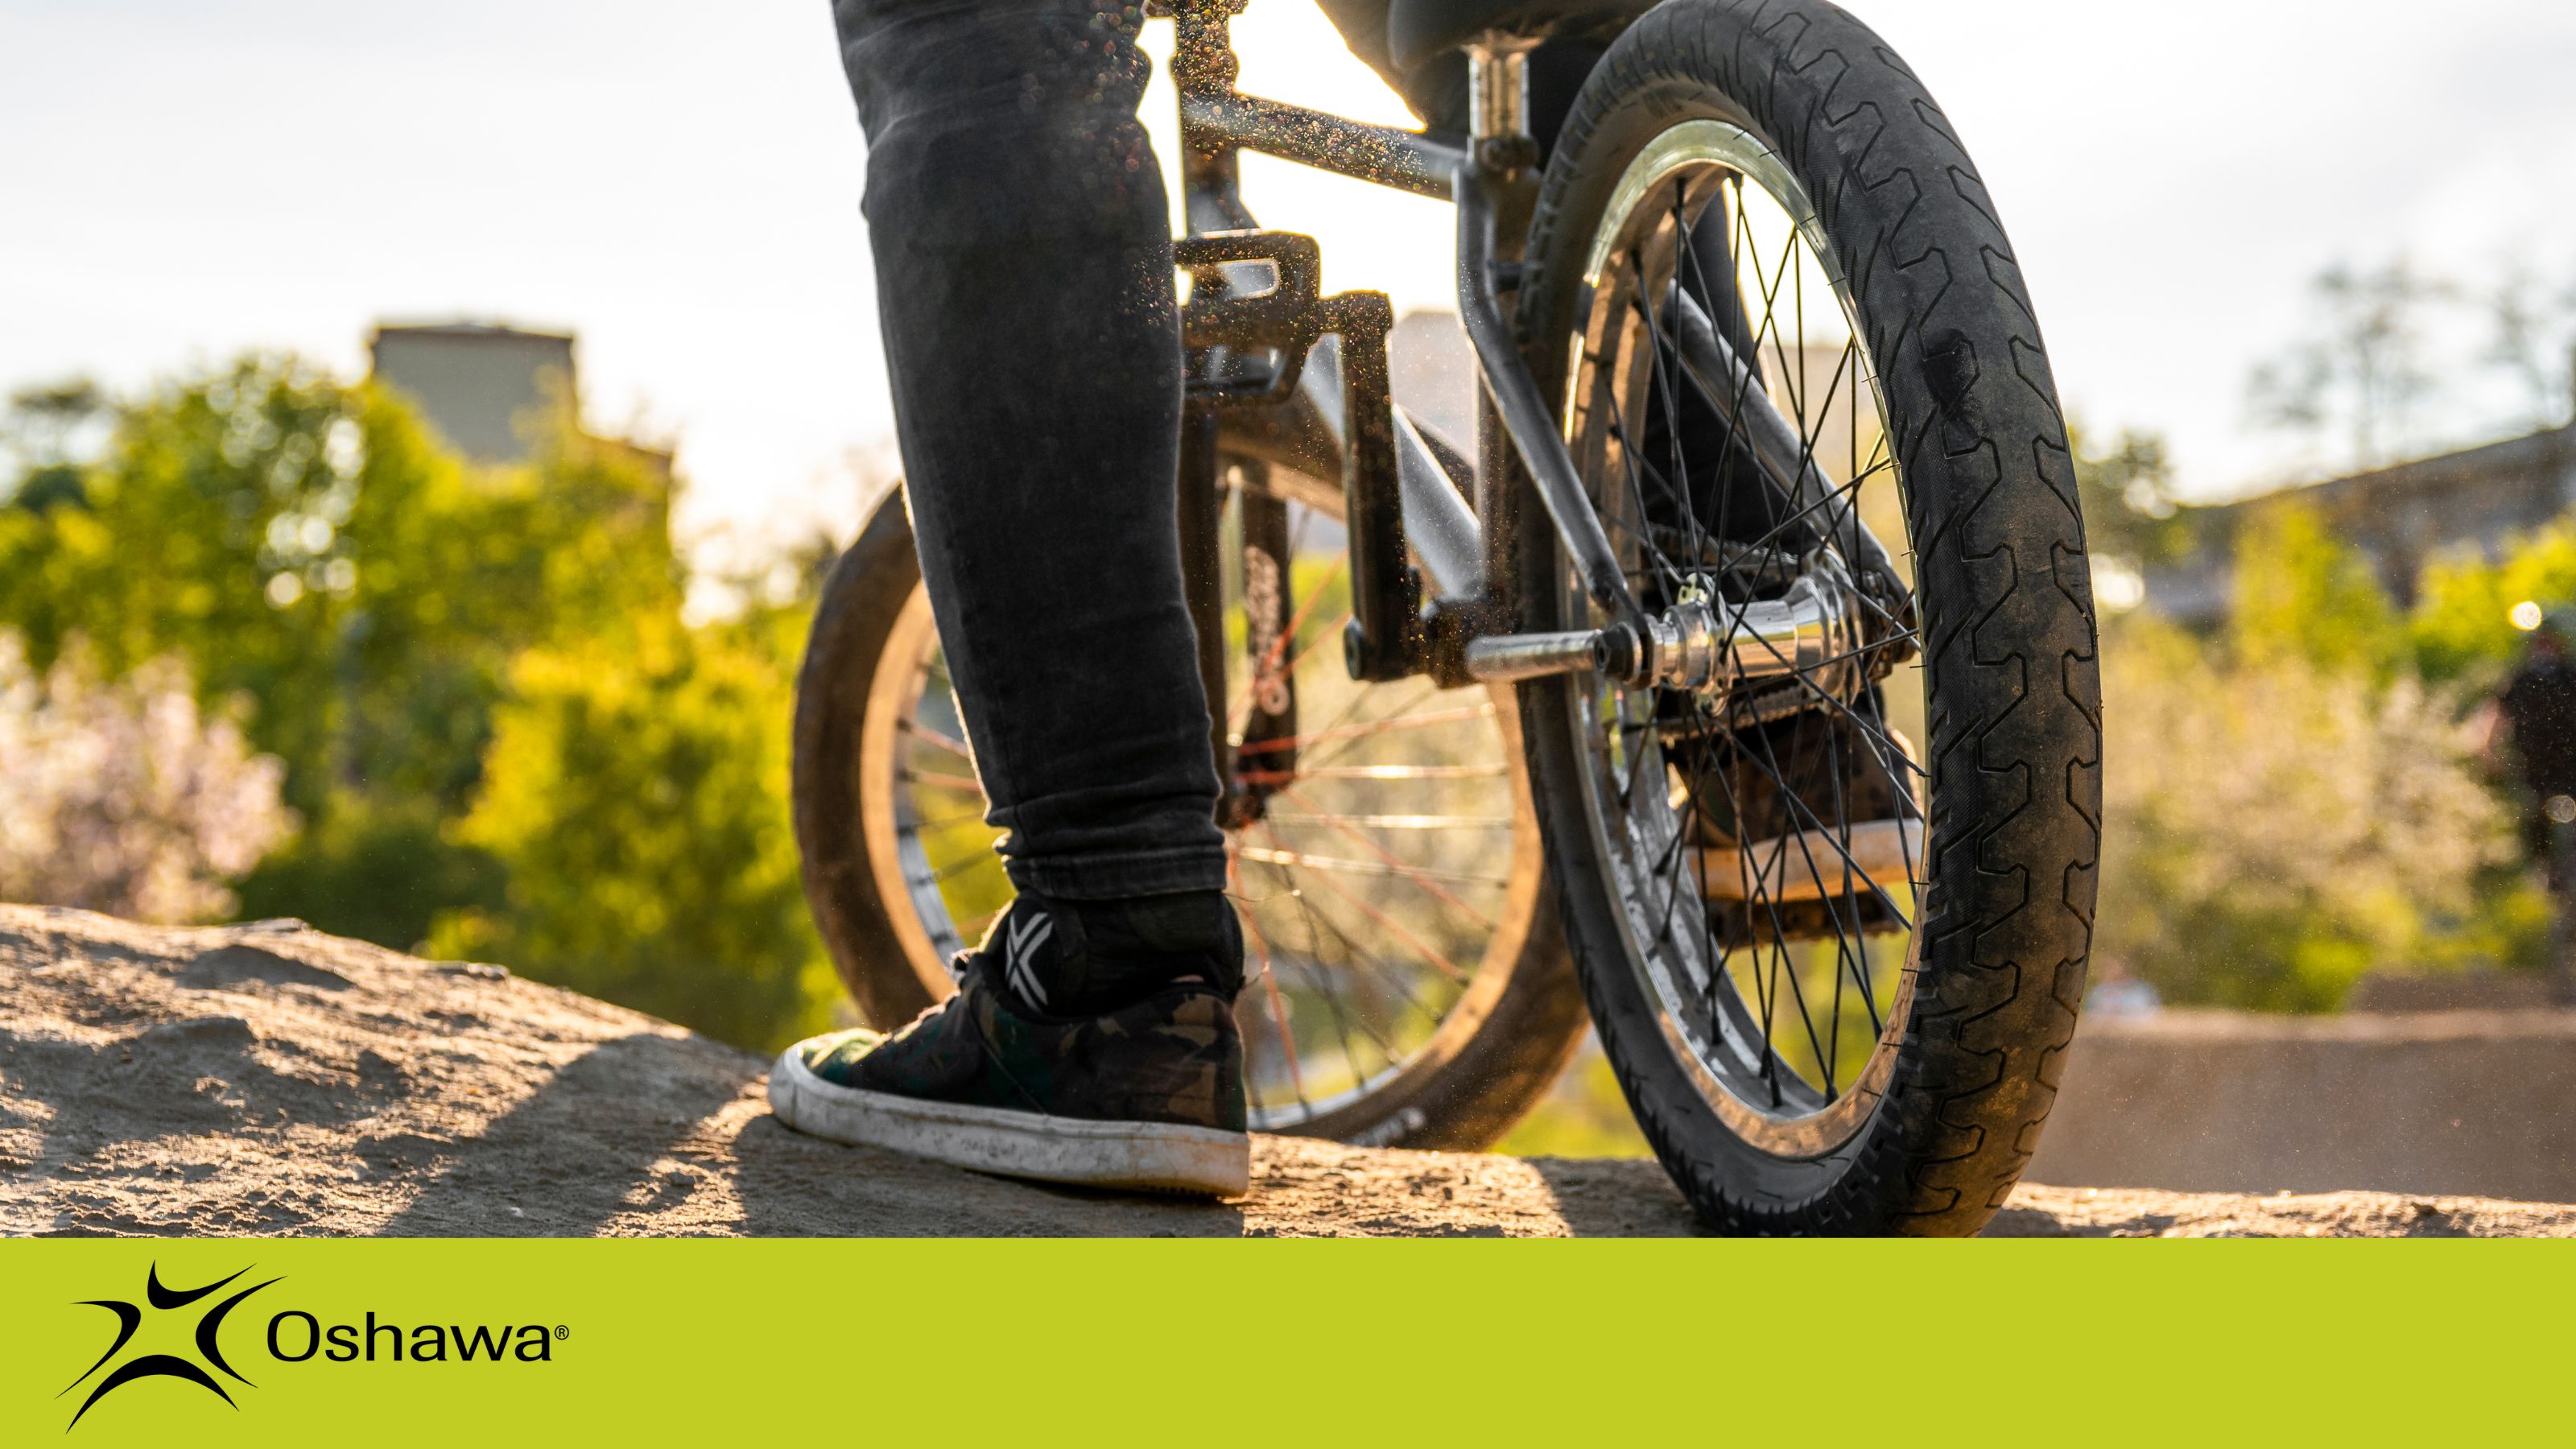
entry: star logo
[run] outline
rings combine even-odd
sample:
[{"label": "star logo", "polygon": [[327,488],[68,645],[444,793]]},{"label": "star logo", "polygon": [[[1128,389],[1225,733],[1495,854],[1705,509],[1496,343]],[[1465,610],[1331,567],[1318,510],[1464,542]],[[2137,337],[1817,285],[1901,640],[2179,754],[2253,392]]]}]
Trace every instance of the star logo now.
[{"label": "star logo", "polygon": [[[108,1393],[127,1384],[152,1377],[173,1377],[199,1385],[237,1409],[229,1393],[203,1365],[175,1353],[141,1353],[119,1365],[96,1382],[67,1426],[67,1432]],[[249,1296],[281,1279],[273,1278],[234,1293],[204,1312],[194,1331],[194,1345],[207,1364],[243,1385],[253,1383],[231,1367],[221,1352],[218,1336],[226,1315]],[[145,1319],[145,1309],[123,1300],[85,1300],[76,1306],[96,1306],[113,1312],[119,1324],[115,1340],[93,1364],[56,1396],[62,1397],[87,1382],[128,1346]],[[171,1289],[159,1282],[156,1262],[147,1273],[146,1301],[154,1311],[173,1312],[206,1299],[249,1272],[248,1267],[216,1282],[192,1289]]]}]

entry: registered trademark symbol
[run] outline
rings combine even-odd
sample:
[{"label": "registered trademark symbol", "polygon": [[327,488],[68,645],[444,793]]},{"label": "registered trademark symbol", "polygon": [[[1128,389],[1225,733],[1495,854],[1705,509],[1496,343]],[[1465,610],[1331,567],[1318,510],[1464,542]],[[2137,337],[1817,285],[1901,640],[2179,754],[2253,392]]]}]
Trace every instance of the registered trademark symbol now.
[{"label": "registered trademark symbol", "polygon": [[559,1324],[554,1327],[554,1337],[558,1340],[568,1339],[569,1329],[567,1325]]}]

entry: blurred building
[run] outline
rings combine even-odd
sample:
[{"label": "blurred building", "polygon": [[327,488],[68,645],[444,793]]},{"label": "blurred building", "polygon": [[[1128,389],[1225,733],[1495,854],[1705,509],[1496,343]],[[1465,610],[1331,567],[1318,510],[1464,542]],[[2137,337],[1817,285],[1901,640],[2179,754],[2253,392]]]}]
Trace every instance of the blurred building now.
[{"label": "blurred building", "polygon": [[[369,338],[373,378],[402,395],[448,446],[480,464],[525,462],[533,447],[557,427],[581,428],[579,383],[573,336],[478,323],[379,325]],[[669,472],[671,453],[622,440],[600,439],[628,450]]]},{"label": "blurred building", "polygon": [[2236,538],[2247,522],[2287,502],[2313,507],[2327,528],[2366,557],[2386,592],[2402,605],[2412,605],[2421,567],[2438,555],[2471,551],[2493,563],[2514,536],[2531,532],[2576,507],[2576,423],[2525,436],[2258,497],[2235,504],[2190,510],[2197,545],[2185,558],[2145,569],[2145,603],[2152,611],[2186,624],[2216,623],[2229,609]]}]

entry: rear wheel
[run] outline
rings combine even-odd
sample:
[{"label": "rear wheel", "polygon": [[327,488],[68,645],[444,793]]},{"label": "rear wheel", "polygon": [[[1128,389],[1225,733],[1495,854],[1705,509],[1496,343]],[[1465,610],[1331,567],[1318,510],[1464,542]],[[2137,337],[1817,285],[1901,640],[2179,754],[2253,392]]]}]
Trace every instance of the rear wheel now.
[{"label": "rear wheel", "polygon": [[[1545,886],[1543,863],[1510,700],[1479,689],[1438,691],[1425,680],[1361,686],[1344,673],[1338,645],[1349,604],[1330,495],[1305,487],[1285,509],[1284,537],[1247,549],[1244,500],[1261,505],[1255,539],[1279,530],[1284,499],[1253,494],[1259,467],[1238,469],[1224,528],[1229,727],[1239,743],[1237,774],[1263,796],[1261,809],[1229,828],[1230,888],[1246,928],[1249,982],[1239,1004],[1255,1129],[1395,1146],[1480,1148],[1502,1135],[1546,1091],[1584,1030],[1580,995]],[[867,1021],[894,1026],[953,990],[949,959],[973,945],[1014,894],[983,821],[986,807],[947,677],[902,498],[887,501],[826,583],[799,685],[792,789],[807,895],[844,981]],[[1293,696],[1285,734],[1276,707]]]},{"label": "rear wheel", "polygon": [[[1534,370],[1563,402],[1565,434],[1638,595],[1652,610],[1704,599],[1721,626],[1803,599],[1840,600],[1840,631],[1787,667],[1736,646],[1705,688],[1626,688],[1591,676],[1523,686],[1524,725],[1569,935],[1604,1044],[1647,1138],[1702,1216],[1721,1231],[1973,1233],[2002,1202],[2036,1143],[2080,1001],[2098,841],[2098,706],[2092,610],[2072,473],[2045,357],[2005,239],[1967,161],[1919,84],[1870,32],[1829,4],[1670,0],[1625,33],[1587,83],[1546,174],[1519,313]],[[1531,629],[1603,626],[1551,533],[1528,530],[1519,576]],[[1752,429],[1722,422],[1763,400],[1794,428],[1791,469],[1760,467]],[[1731,397],[1677,340],[1696,322],[1747,364]]]}]

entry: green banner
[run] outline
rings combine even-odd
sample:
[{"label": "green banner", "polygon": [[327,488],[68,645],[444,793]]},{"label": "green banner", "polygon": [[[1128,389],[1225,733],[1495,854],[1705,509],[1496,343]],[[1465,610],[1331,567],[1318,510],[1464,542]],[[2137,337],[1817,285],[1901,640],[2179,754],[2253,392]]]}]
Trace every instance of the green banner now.
[{"label": "green banner", "polygon": [[2559,1402],[2576,1245],[2551,1242],[2054,1243],[850,1241],[343,1241],[235,1239],[0,1242],[0,1444],[682,1444],[1683,1442],[2313,1441],[2567,1432]]}]

